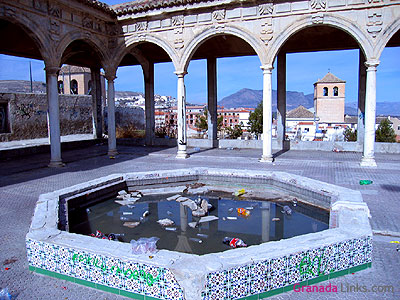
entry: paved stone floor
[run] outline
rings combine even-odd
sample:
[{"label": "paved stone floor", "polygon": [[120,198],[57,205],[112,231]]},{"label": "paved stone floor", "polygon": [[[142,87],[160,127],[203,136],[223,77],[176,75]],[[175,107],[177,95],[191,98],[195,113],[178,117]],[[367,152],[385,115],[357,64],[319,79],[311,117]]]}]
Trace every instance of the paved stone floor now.
[{"label": "paved stone floor", "polygon": [[[218,149],[194,151],[190,148],[191,158],[184,160],[175,160],[176,148],[136,147],[119,147],[120,154],[114,160],[106,156],[106,147],[101,145],[77,150],[72,150],[62,153],[66,167],[58,169],[46,168],[50,155],[43,154],[12,160],[0,162],[0,265],[0,288],[7,287],[16,299],[39,299],[43,300],[82,299],[126,299],[126,298],[85,287],[65,281],[42,276],[28,271],[25,246],[25,236],[29,228],[35,204],[40,194],[76,184],[84,180],[88,180],[114,173],[180,168],[203,167],[274,170],[297,174],[361,191],[365,201],[369,206],[372,215],[371,224],[375,233],[373,243],[374,250],[372,268],[322,283],[319,285],[336,285],[339,291],[335,293],[322,293],[288,292],[268,299],[400,299],[400,253],[390,241],[400,240],[400,155],[376,154],[378,168],[360,168],[361,153],[341,153],[310,151],[305,152],[291,151],[276,154],[276,162],[272,164],[259,163],[258,159],[261,155],[261,150],[234,150]],[[368,289],[378,286],[393,286],[394,292],[349,292],[350,286],[364,286]],[[372,179],[374,184],[366,186],[359,186],[359,179]],[[14,263],[3,265],[6,259],[16,259]],[[389,232],[391,236],[383,236],[384,232]]]}]

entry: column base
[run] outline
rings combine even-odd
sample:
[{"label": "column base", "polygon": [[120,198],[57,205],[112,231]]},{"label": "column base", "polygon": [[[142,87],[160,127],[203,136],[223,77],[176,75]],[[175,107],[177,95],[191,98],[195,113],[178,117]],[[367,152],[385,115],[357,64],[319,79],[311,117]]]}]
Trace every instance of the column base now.
[{"label": "column base", "polygon": [[268,163],[273,163],[274,159],[272,156],[267,155],[263,155],[259,161],[259,162]]},{"label": "column base", "polygon": [[190,156],[185,152],[187,151],[180,151],[178,150],[176,157],[178,159],[186,159]]},{"label": "column base", "polygon": [[374,157],[368,158],[370,157],[362,157],[360,164],[360,166],[365,167],[377,167],[377,165],[375,161]]},{"label": "column base", "polygon": [[65,164],[60,160],[56,160],[54,161],[50,161],[50,164],[49,162],[48,167],[53,168],[60,168],[65,166]]},{"label": "column base", "polygon": [[118,155],[118,153],[117,149],[112,149],[108,150],[107,156],[108,155],[109,156],[113,156]]}]

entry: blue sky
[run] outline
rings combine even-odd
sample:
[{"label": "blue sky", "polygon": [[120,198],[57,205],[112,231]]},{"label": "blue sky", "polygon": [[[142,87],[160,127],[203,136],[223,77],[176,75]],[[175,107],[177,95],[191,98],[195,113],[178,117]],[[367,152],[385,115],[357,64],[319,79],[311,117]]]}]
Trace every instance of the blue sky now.
[{"label": "blue sky", "polygon": [[[358,76],[358,50],[346,50],[344,51],[331,51],[289,54],[287,56],[287,90],[302,92],[307,95],[313,93],[313,83],[324,76],[329,70],[338,77],[346,81],[346,102],[357,102]],[[223,58],[217,60],[218,80],[218,100],[243,88],[262,90],[262,73],[258,56],[251,57]],[[383,51],[377,73],[377,101],[400,101],[397,90],[400,83],[400,47],[387,48]],[[29,61],[32,62],[33,79],[37,81],[45,81],[43,62],[21,58],[0,55],[0,80],[13,79],[29,80]],[[190,63],[185,80],[188,101],[194,103],[205,103],[207,95],[206,76],[206,60],[197,60]],[[176,96],[176,90],[177,80],[172,63],[155,64],[155,94]],[[117,73],[117,78],[115,82],[116,90],[144,91],[143,78],[140,66],[120,67]],[[276,67],[273,71],[273,88],[276,89]],[[111,4],[121,3],[121,0],[109,0],[104,2]]]}]

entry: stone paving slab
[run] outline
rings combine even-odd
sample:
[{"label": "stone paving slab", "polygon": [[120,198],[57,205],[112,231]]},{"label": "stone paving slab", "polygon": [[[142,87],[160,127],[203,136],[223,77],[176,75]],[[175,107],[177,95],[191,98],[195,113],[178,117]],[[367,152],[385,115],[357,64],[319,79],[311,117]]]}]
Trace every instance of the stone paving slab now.
[{"label": "stone paving slab", "polygon": [[[40,194],[76,184],[84,180],[89,180],[115,173],[168,169],[203,167],[282,171],[297,174],[361,191],[364,199],[371,211],[372,216],[371,223],[373,230],[400,233],[400,155],[388,154],[377,154],[376,159],[378,164],[378,168],[360,168],[361,153],[340,153],[313,151],[304,152],[298,151],[288,151],[278,156],[273,164],[259,163],[258,159],[261,155],[261,151],[248,149],[242,150],[213,149],[200,152],[189,149],[192,154],[188,160],[175,160],[176,148],[148,147],[119,147],[120,155],[111,160],[106,154],[106,146],[93,146],[88,148],[63,152],[62,157],[67,163],[66,167],[58,169],[47,168],[49,155],[38,154],[27,158],[0,162],[0,238],[2,242],[0,254],[0,287],[8,287],[11,293],[18,299],[74,299],[127,299],[127,298],[88,288],[68,282],[34,274],[29,271],[26,259],[25,236],[29,228],[35,204]],[[396,237],[375,235],[373,242],[374,251],[372,268],[322,283],[318,285],[354,286],[361,285],[370,289],[374,285],[389,285],[394,287],[394,291],[382,293],[372,292],[368,293],[341,291],[337,293],[322,293],[290,292],[268,299],[400,299],[400,253],[390,241],[400,239]],[[361,179],[372,179],[374,183],[368,186],[361,186],[357,183]],[[15,258],[16,262],[3,266],[4,260]]]}]

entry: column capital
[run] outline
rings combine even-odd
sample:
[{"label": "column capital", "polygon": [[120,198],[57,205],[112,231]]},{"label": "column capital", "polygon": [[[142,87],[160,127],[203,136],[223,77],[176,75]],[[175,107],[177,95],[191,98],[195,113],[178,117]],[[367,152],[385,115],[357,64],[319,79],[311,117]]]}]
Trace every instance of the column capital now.
[{"label": "column capital", "polygon": [[264,75],[265,74],[270,73],[272,73],[273,67],[273,65],[271,64],[266,64],[268,65],[263,65],[259,67],[263,70]]},{"label": "column capital", "polygon": [[365,62],[365,66],[367,67],[367,71],[375,71],[377,66],[380,64],[380,61],[376,59],[372,59],[374,60],[369,60]]},{"label": "column capital", "polygon": [[106,81],[113,82],[117,77],[115,73],[105,73],[105,78],[108,80]]},{"label": "column capital", "polygon": [[61,68],[57,66],[47,66],[43,69],[45,70],[47,75],[57,75]]},{"label": "column capital", "polygon": [[187,74],[189,74],[185,71],[180,70],[178,71],[173,72],[179,77],[177,78],[182,78]]}]

